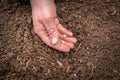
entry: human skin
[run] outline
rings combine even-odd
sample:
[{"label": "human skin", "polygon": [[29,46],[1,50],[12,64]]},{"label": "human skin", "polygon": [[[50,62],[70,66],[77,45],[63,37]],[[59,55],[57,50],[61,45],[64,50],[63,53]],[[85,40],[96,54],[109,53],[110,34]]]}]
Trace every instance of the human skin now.
[{"label": "human skin", "polygon": [[62,26],[59,21],[57,17],[56,8],[54,1],[55,0],[30,0],[32,11],[32,15],[33,21],[34,31],[44,42],[45,43],[49,46],[60,51],[65,52],[69,52],[70,50],[70,49],[74,48],[74,45],[77,41],[77,39],[73,37],[73,33]]}]

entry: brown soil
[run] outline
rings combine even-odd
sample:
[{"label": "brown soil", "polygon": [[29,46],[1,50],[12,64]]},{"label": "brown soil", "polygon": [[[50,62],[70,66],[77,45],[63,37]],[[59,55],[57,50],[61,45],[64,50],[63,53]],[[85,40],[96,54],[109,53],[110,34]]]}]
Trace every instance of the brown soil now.
[{"label": "brown soil", "polygon": [[57,10],[60,21],[65,27],[73,32],[75,37],[79,40],[78,41],[74,49],[69,53],[63,53],[53,49],[45,45],[33,31],[32,21],[31,14],[31,9],[29,5],[22,5],[18,3],[14,0],[11,2],[7,0],[3,0],[1,1],[0,2],[0,80],[120,80],[120,0],[65,0],[67,1],[63,0],[62,1],[58,0],[56,3],[57,7]]}]

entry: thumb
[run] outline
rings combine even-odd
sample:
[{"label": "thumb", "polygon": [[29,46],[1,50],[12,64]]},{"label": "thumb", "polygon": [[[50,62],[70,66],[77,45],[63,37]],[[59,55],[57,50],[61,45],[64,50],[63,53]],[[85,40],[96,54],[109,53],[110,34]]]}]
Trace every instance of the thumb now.
[{"label": "thumb", "polygon": [[55,21],[54,17],[53,19],[49,19],[49,21],[46,21],[44,24],[49,35],[50,40],[51,44],[55,45],[58,41],[59,37],[59,32],[58,34],[57,26],[55,22]]}]

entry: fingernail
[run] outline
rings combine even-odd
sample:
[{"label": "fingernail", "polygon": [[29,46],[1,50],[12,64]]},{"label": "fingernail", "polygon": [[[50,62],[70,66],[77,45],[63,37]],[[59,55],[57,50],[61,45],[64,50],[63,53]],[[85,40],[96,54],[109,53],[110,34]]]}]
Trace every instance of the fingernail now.
[{"label": "fingernail", "polygon": [[58,39],[56,38],[52,38],[51,42],[53,45],[57,43],[58,41]]},{"label": "fingernail", "polygon": [[77,40],[75,37],[75,42],[76,44]]},{"label": "fingernail", "polygon": [[73,33],[71,31],[70,35],[73,36]]}]

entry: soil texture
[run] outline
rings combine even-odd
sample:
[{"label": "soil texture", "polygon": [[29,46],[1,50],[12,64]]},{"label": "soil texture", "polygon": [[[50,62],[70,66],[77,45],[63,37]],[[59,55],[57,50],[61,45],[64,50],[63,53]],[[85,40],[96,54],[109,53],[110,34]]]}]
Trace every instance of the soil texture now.
[{"label": "soil texture", "polygon": [[34,33],[33,28],[32,22],[31,9],[30,5],[22,4],[21,4],[14,0],[1,0],[0,3],[0,80],[120,80],[120,0],[60,0],[56,1],[56,2],[58,17],[60,21],[64,26],[65,27],[73,32],[75,37],[79,40],[78,41],[74,49],[67,53],[60,52],[51,48],[44,44],[42,40]]}]

